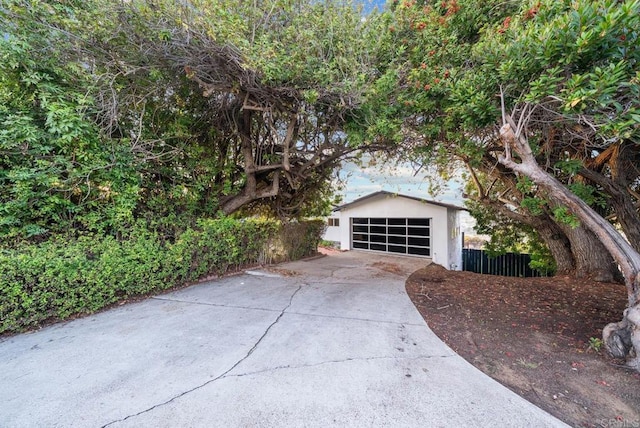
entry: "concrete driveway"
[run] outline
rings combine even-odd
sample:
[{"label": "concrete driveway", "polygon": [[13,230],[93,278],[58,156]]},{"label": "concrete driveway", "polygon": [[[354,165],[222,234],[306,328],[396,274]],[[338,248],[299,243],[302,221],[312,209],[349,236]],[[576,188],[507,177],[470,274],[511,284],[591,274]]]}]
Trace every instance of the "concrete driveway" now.
[{"label": "concrete driveway", "polygon": [[268,271],[255,271],[205,283],[91,316],[3,340],[0,344],[0,427],[485,427],[552,427],[565,425],[475,369],[443,344],[428,328],[404,291],[405,277],[425,264],[424,260],[349,252],[311,260],[278,265],[281,275]]}]

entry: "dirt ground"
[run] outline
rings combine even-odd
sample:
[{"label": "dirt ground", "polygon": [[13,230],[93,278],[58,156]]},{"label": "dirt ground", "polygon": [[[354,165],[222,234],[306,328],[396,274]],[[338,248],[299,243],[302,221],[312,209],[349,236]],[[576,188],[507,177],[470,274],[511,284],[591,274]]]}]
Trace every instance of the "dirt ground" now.
[{"label": "dirt ground", "polygon": [[433,331],[456,352],[479,369],[517,393],[570,425],[577,427],[640,427],[640,375],[622,367],[622,362],[608,357],[598,341],[606,324],[620,319],[626,303],[626,291],[623,285],[598,283],[582,279],[578,280],[564,276],[548,278],[514,278],[448,271],[438,265],[431,265],[412,274],[405,284],[408,294]]}]

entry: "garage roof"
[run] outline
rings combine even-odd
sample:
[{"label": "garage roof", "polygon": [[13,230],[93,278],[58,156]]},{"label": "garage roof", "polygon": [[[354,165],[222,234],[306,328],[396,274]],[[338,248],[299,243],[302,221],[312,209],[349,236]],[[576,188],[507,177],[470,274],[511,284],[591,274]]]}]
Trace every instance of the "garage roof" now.
[{"label": "garage roof", "polygon": [[391,198],[400,197],[410,199],[416,201],[458,210],[462,210],[466,211],[467,209],[462,207],[435,201],[425,199],[397,193],[393,193],[388,191],[378,191],[362,197],[355,200],[351,202],[335,207],[332,211],[340,211],[344,209],[363,202],[370,199],[376,198],[380,196],[393,197]]}]

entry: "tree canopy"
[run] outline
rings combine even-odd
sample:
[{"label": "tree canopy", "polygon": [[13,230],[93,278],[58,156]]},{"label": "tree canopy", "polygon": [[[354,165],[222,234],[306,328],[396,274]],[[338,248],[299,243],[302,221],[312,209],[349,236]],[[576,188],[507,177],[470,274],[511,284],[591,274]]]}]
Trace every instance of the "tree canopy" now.
[{"label": "tree canopy", "polygon": [[636,38],[637,2],[480,2],[476,1],[410,2],[394,3],[394,21],[389,28],[398,46],[395,69],[388,73],[398,112],[393,114],[402,121],[410,155],[438,165],[447,172],[456,160],[467,168],[472,185],[468,189],[471,209],[490,227],[496,225],[496,215],[538,229],[541,219],[547,224],[554,221],[567,231],[549,230],[546,245],[552,248],[560,271],[589,271],[567,251],[571,245],[567,239],[550,239],[565,234],[589,236],[573,228],[575,221],[522,177],[498,164],[498,157],[503,149],[497,135],[501,116],[500,93],[508,111],[527,105],[536,107],[527,122],[528,130],[536,135],[533,141],[539,161],[602,214],[616,219],[637,248],[637,178],[637,145],[630,140],[637,127],[637,59]]},{"label": "tree canopy", "polygon": [[[639,303],[639,269],[638,163],[640,127],[639,105],[638,40],[640,1],[559,1],[483,2],[471,0],[452,0],[440,2],[402,1],[393,5],[393,21],[389,29],[397,44],[394,65],[379,82],[393,94],[396,108],[389,116],[398,120],[397,132],[407,153],[448,172],[453,165],[462,165],[468,170],[470,207],[485,229],[497,228],[505,233],[492,235],[499,239],[527,236],[544,244],[559,271],[609,281],[620,276],[619,264],[629,291],[631,315]],[[625,317],[629,324],[619,325],[619,348],[632,349],[633,316]],[[605,218],[617,223],[629,241],[624,241]],[[638,366],[637,358],[629,363]]]},{"label": "tree canopy", "polygon": [[142,218],[173,222],[178,218],[229,214],[242,209],[265,209],[287,219],[327,209],[331,174],[341,160],[362,150],[382,149],[380,142],[349,139],[345,129],[366,127],[369,117],[361,111],[367,85],[375,79],[381,17],[373,13],[365,19],[352,4],[339,2],[267,1],[249,4],[219,1],[146,1],[112,2],[95,0],[88,2],[57,2],[7,1],[2,8],[2,76],[0,96],[7,101],[0,117],[4,130],[2,135],[3,191],[2,233],[11,236],[45,235],[50,230],[76,227],[95,228],[116,227]]}]

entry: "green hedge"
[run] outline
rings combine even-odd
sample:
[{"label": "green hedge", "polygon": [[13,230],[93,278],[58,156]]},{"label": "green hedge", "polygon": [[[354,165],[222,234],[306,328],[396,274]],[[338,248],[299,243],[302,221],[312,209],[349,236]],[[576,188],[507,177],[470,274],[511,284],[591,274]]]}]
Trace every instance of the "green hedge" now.
[{"label": "green hedge", "polygon": [[326,228],[326,223],[321,220],[315,220],[298,223],[292,223],[286,224],[281,228],[280,237],[285,256],[287,260],[294,260],[305,257],[316,252],[323,235]]},{"label": "green hedge", "polygon": [[[156,234],[141,228],[124,241],[108,236],[83,236],[72,241],[57,238],[43,243],[26,245],[19,248],[0,250],[0,333],[26,330],[48,320],[61,320],[74,315],[90,313],[127,298],[158,291],[194,281],[206,275],[223,273],[242,266],[268,261],[300,258],[315,252],[323,229],[316,222],[284,225],[274,221],[221,219],[200,221],[197,227],[183,232],[172,242],[165,242]],[[283,245],[274,246],[274,242],[283,240]]]}]

